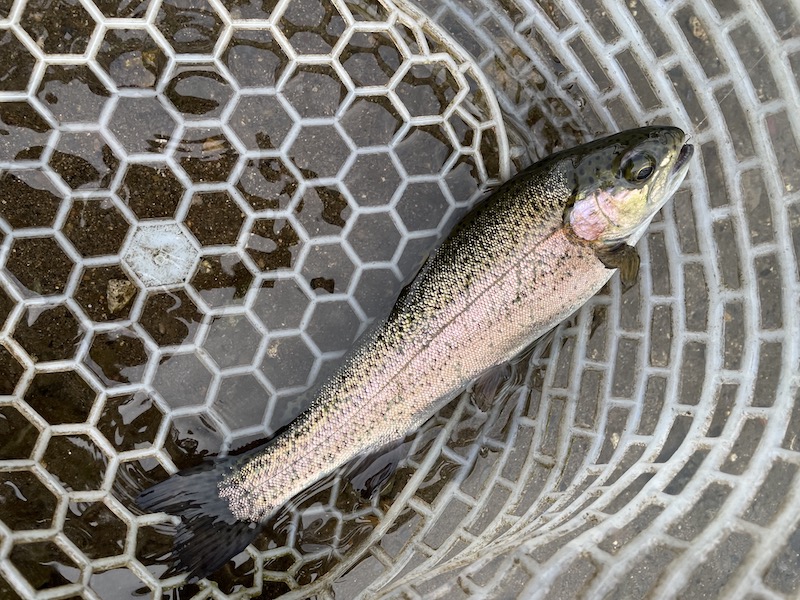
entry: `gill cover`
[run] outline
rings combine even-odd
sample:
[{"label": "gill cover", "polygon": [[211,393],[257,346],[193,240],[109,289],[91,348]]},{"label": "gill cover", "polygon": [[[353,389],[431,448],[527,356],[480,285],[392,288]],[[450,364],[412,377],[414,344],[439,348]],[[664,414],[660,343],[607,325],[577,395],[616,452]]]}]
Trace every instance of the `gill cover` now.
[{"label": "gill cover", "polygon": [[673,127],[647,127],[624,132],[601,140],[598,145],[591,144],[573,163],[574,197],[565,217],[569,225],[576,235],[584,240],[614,245],[625,241],[655,214],[664,204],[675,187],[673,179],[683,177],[685,170],[676,173],[673,168],[681,154],[685,136],[681,130]]},{"label": "gill cover", "polygon": [[645,127],[610,136],[587,146],[585,151],[574,159],[570,169],[573,177],[574,196],[564,215],[565,223],[576,236],[594,245],[598,257],[606,267],[620,269],[623,285],[627,288],[635,282],[639,265],[639,255],[629,242],[635,243],[644,228],[668,199],[685,175],[687,158],[691,155],[691,147],[684,143],[685,134],[679,129],[672,127]]}]

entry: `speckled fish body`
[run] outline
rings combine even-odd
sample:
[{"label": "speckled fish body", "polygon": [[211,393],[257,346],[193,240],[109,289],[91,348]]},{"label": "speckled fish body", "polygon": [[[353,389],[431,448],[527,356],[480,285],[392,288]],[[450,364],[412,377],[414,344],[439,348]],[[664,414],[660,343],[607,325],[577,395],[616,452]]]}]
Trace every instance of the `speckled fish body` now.
[{"label": "speckled fish body", "polygon": [[[616,267],[635,277],[639,259],[631,245],[683,179],[692,150],[679,129],[668,127],[649,127],[625,132],[551,156],[515,176],[469,213],[427,261],[415,279],[403,290],[388,318],[365,334],[334,376],[321,388],[311,406],[263,448],[219,465],[215,470],[216,489],[210,490],[228,511],[224,520],[256,523],[267,519],[285,502],[324,475],[358,455],[379,448],[415,429],[477,376],[511,358],[586,302],[608,281]],[[167,502],[144,499],[144,507],[182,514]]]}]

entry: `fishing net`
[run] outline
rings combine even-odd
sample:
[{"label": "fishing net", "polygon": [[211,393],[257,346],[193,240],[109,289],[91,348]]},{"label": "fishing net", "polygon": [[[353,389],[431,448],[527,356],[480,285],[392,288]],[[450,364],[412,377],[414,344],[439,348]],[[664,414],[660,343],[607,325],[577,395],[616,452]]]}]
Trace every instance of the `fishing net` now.
[{"label": "fishing net", "polygon": [[[28,0],[0,4],[0,597],[345,598],[792,598],[800,588],[800,419],[798,319],[800,228],[800,6],[797,2],[492,0],[406,2],[283,0],[273,2]],[[381,491],[365,497],[355,484],[364,465],[351,465],[305,492],[244,552],[208,581],[187,585],[163,565],[172,540],[169,517],[139,513],[130,499],[142,488],[213,453],[232,451],[278,429],[295,417],[371,320],[381,317],[436,243],[486,188],[550,152],[631,126],[676,124],[689,134],[696,150],[686,181],[638,244],[643,264],[638,284],[624,293],[617,279],[545,340],[512,364],[491,403],[468,391],[405,441],[400,469]]]}]

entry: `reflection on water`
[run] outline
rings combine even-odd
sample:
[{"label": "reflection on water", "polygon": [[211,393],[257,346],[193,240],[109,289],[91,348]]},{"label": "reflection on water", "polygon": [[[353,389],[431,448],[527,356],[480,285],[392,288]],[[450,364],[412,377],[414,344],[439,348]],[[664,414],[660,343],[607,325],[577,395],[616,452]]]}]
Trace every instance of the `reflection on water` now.
[{"label": "reflection on water", "polygon": [[194,183],[214,183],[226,181],[238,160],[238,154],[222,130],[218,127],[209,127],[195,126],[185,128],[182,138],[176,151],[176,157],[180,165]]},{"label": "reflection on water", "polygon": [[290,269],[294,267],[295,258],[299,249],[300,239],[289,220],[283,219],[262,219],[255,222],[252,227],[247,246],[247,251],[261,271],[274,271],[280,269]]},{"label": "reflection on water", "polygon": [[229,81],[215,67],[208,65],[181,64],[172,71],[170,79],[164,91],[164,95],[168,98],[185,119],[212,119],[220,117],[227,104],[233,96]]},{"label": "reflection on water", "polygon": [[107,100],[111,95],[109,91],[86,65],[49,65],[46,69],[36,95],[58,122],[62,123],[77,122],[96,122]]}]

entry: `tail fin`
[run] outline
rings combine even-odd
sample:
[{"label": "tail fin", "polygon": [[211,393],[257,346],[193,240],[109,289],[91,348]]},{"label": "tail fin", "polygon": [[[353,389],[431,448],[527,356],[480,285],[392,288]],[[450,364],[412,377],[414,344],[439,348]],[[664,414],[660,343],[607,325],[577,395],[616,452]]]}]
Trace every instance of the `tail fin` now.
[{"label": "tail fin", "polygon": [[218,485],[230,458],[214,461],[208,461],[196,467],[182,471],[140,493],[136,499],[137,505],[148,512],[163,512],[181,517],[174,540],[170,572],[189,572],[191,582],[214,572],[251,543],[260,531],[260,523],[237,520],[231,512],[227,501],[219,496]]}]

